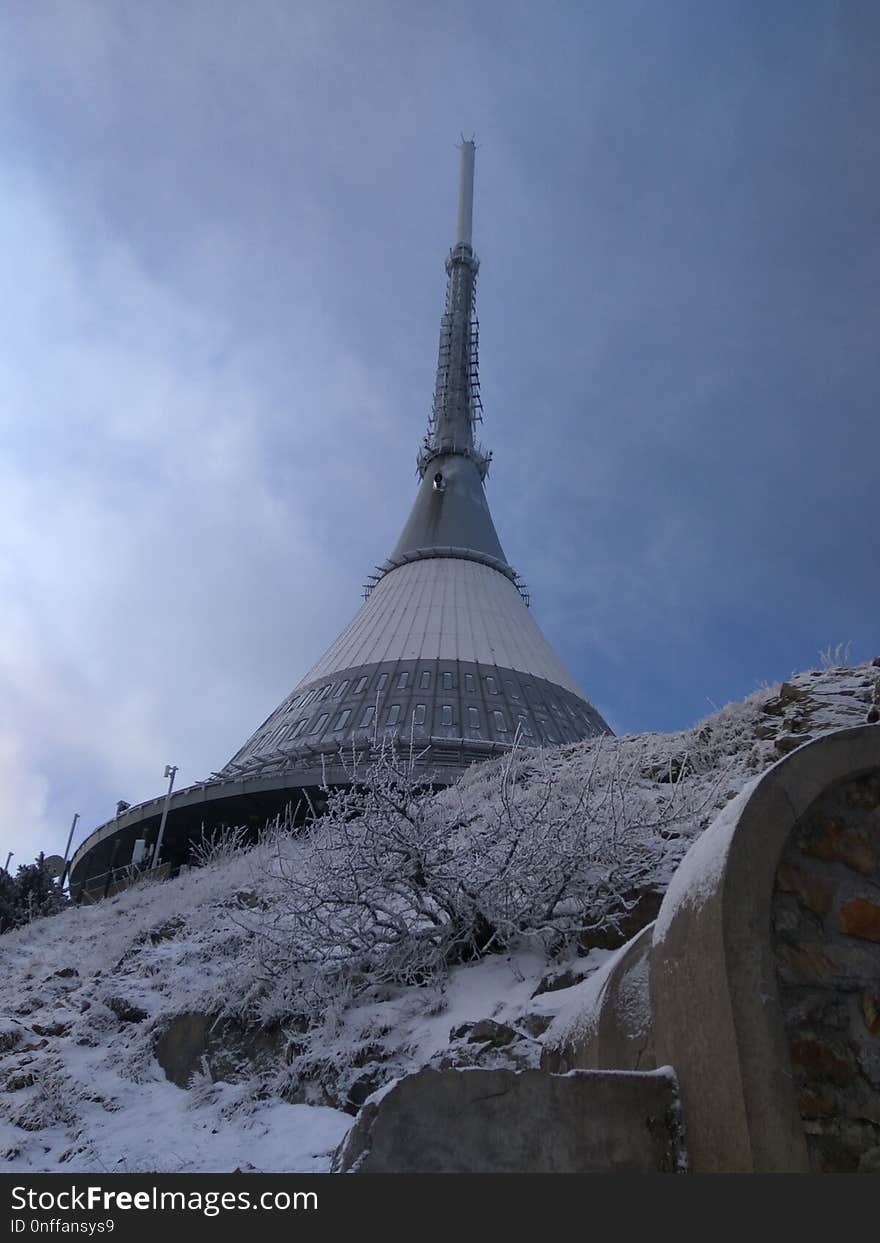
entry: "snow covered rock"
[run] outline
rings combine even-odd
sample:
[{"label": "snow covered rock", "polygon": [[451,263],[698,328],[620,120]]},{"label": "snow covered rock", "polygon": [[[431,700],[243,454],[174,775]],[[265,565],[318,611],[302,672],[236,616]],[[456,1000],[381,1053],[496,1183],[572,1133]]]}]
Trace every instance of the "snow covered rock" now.
[{"label": "snow covered rock", "polygon": [[369,1100],[334,1159],[334,1170],[343,1173],[533,1173],[681,1172],[686,1164],[676,1081],[670,1070],[640,1074],[576,1071],[559,1077],[536,1070],[439,1070],[427,1068],[399,1080]]}]

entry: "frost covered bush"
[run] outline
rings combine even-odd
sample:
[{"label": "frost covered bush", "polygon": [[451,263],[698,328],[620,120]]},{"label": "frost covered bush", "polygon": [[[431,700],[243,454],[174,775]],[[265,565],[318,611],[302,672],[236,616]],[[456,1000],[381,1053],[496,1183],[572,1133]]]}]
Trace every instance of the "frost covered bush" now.
[{"label": "frost covered bush", "polygon": [[588,932],[616,926],[681,853],[684,828],[695,825],[717,792],[717,779],[708,785],[693,780],[694,761],[685,756],[661,757],[641,739],[598,738],[585,745],[584,764],[559,763],[560,754],[514,748],[501,761],[485,766],[478,777],[436,795],[429,789],[413,755],[404,758],[394,744],[383,744],[363,772],[351,771],[352,786],[329,794],[327,812],[295,840],[277,836],[270,868],[267,910],[242,917],[258,942],[258,988],[248,999],[285,992],[292,1008],[304,1016],[342,1007],[369,989],[435,981],[453,965],[530,941],[557,953]]},{"label": "frost covered bush", "polygon": [[57,1124],[72,1126],[78,1117],[74,1100],[60,1064],[51,1064],[42,1069],[34,1084],[33,1089],[22,1102],[10,1100],[0,1113],[0,1117],[6,1116],[16,1126],[25,1131],[39,1131]]},{"label": "frost covered bush", "polygon": [[190,847],[190,861],[194,866],[203,867],[225,862],[243,849],[250,842],[250,835],[247,828],[223,825],[208,833],[202,824],[201,836]]}]

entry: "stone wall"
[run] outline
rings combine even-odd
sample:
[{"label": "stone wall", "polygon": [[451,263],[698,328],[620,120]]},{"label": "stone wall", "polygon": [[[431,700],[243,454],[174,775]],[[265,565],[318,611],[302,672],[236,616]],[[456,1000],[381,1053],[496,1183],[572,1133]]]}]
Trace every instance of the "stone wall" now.
[{"label": "stone wall", "polygon": [[691,1168],[698,1172],[800,1172],[880,1169],[880,1105],[877,1020],[880,995],[880,729],[872,724],[830,733],[796,749],[739,793],[694,844],[672,878],[654,928],[650,960],[650,991],[657,1064],[674,1066],[680,1087]]},{"label": "stone wall", "polygon": [[880,1171],[880,772],[838,781],[822,794],[799,820],[781,855],[772,901],[772,922],[780,995],[800,1114],[803,1122],[811,1167],[815,1172]]}]

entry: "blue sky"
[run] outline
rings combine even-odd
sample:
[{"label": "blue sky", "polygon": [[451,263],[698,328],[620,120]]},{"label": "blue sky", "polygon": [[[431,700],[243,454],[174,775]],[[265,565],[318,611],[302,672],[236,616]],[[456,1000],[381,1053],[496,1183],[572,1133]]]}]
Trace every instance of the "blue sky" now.
[{"label": "blue sky", "polygon": [[414,456],[430,404],[446,253],[454,229],[457,135],[477,133],[476,210],[485,442],[495,450],[489,498],[506,554],[528,582],[538,623],[618,732],[683,728],[721,704],[818,662],[821,649],[849,642],[853,662],[878,655],[880,454],[876,312],[880,290],[880,10],[873,2],[610,0],[574,3],[344,3],[45,0],[0,12],[0,218],[6,255],[0,365],[0,851],[61,850],[73,810],[86,830],[111,815],[116,803],[159,793],[168,761],[185,784],[222,765],[352,617],[366,573],[391,550],[415,492]]}]

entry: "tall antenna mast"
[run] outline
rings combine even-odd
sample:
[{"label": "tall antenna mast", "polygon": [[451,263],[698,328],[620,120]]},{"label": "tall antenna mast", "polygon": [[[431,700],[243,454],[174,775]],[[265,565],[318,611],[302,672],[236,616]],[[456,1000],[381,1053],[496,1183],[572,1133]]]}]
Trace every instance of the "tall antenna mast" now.
[{"label": "tall antenna mast", "polygon": [[490,457],[475,441],[475,424],[483,420],[479,381],[479,327],[475,304],[476,277],[480,264],[472,246],[475,141],[462,139],[455,241],[446,259],[447,285],[445,313],[442,318],[433,405],[426,437],[418,456],[418,471],[423,478],[430,462],[440,455],[461,455],[471,458],[477,465],[482,480],[486,477]]}]

